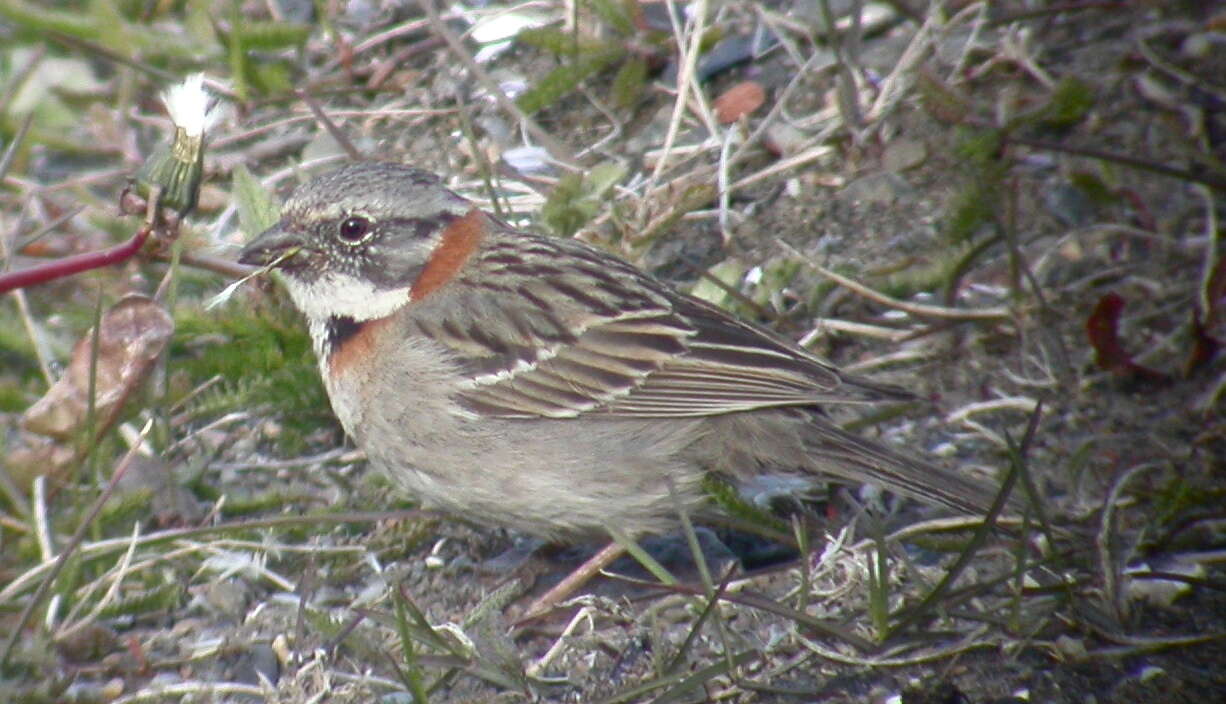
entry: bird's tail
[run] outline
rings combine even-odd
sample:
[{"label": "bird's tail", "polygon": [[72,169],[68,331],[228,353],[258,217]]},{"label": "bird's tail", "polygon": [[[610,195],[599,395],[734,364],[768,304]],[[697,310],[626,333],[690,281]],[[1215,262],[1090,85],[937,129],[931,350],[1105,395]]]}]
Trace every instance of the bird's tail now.
[{"label": "bird's tail", "polygon": [[[874,441],[843,431],[824,419],[814,419],[817,432],[808,435],[806,439],[816,470],[854,481],[872,483],[894,492],[931,504],[945,506],[960,512],[975,515],[987,514],[1000,490],[967,477],[956,472],[894,450]],[[1006,513],[1020,511],[1022,505],[1014,493],[1005,508]]]}]

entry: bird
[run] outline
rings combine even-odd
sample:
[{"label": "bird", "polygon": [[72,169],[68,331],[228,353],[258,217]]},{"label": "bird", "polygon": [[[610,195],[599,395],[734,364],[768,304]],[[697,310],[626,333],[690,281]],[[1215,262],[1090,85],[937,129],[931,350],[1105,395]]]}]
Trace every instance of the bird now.
[{"label": "bird", "polygon": [[997,491],[962,474],[836,426],[827,409],[911,397],[900,389],[846,373],[786,338],[678,290],[616,256],[584,242],[518,230],[445,187],[438,175],[405,164],[361,160],[313,178],[288,195],[279,221],[243,247],[238,260],[278,271],[290,298],[305,317],[328,397],[341,425],[377,470],[428,507],[551,541],[620,533],[630,536],[667,532],[678,525],[679,510],[716,511],[703,485],[710,478],[743,487],[764,476],[876,484],[893,492],[968,514],[985,513]]}]

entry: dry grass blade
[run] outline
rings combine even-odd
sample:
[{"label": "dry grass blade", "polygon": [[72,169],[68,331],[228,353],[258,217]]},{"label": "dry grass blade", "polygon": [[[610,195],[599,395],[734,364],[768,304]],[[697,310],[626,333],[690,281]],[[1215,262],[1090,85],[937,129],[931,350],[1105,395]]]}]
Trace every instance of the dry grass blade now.
[{"label": "dry grass blade", "polygon": [[[675,98],[671,115],[659,158],[648,182],[654,185],[659,180],[667,165],[687,106],[692,93],[700,45],[707,18],[708,4],[707,0],[699,0],[694,4],[691,16],[693,23],[688,36],[675,24],[677,14],[670,11],[669,16],[679,48],[685,46],[681,56],[681,65],[677,80]],[[712,129],[711,134],[718,133]],[[671,0],[667,3],[672,6]]]},{"label": "dry grass blade", "polygon": [[970,565],[977,552],[981,549],[996,527],[996,519],[1009,503],[1010,496],[1016,483],[1025,472],[1025,459],[1037,428],[1041,412],[1041,404],[1034,409],[1025,435],[993,504],[983,522],[977,529],[954,563],[946,571],[939,583],[916,605],[895,615],[892,632],[898,632],[930,616],[946,598],[958,578]]},{"label": "dry grass blade", "polygon": [[724,675],[731,677],[735,676],[735,669],[749,664],[761,658],[761,652],[751,650],[729,655],[726,660],[701,669],[676,683],[673,687],[656,698],[652,700],[652,704],[670,704],[692,696],[696,690],[701,691],[705,685],[715,678]]},{"label": "dry grass blade", "polygon": [[[146,533],[134,541],[130,537],[114,538],[88,542],[81,545],[79,552],[84,559],[96,559],[127,550],[134,543],[140,548],[161,545],[183,540],[272,528],[298,527],[325,524],[368,523],[391,520],[403,520],[408,521],[435,517],[431,512],[415,510],[329,513],[308,514],[293,516],[278,516],[197,527],[175,529]],[[44,562],[30,569],[12,580],[0,590],[0,603],[9,603],[31,588],[46,581],[49,572],[54,571],[56,563]]]},{"label": "dry grass blade", "polygon": [[823,266],[808,256],[800,252],[783,240],[777,240],[779,245],[823,276],[867,299],[879,303],[888,307],[922,317],[955,320],[1003,320],[1011,318],[1014,314],[1010,309],[1004,307],[980,309],[962,309],[911,303],[899,300],[880,293],[849,278],[841,275]]},{"label": "dry grass blade", "polygon": [[210,310],[226,303],[240,286],[250,280],[259,276],[267,274],[275,270],[277,266],[296,255],[300,248],[290,248],[270,262],[261,267],[253,269],[248,268],[242,277],[230,283],[220,292],[206,302],[205,309]]},{"label": "dry grass blade", "polygon": [[341,147],[349,158],[354,161],[359,161],[365,158],[349,138],[347,134],[338,127],[328,116],[316,100],[304,90],[297,90],[296,94],[308,107],[315,118]]},{"label": "dry grass blade", "polygon": [[[757,609],[783,617],[801,626],[808,628],[827,637],[842,641],[865,652],[873,650],[874,644],[837,625],[784,605],[767,596],[747,590],[734,592],[724,592],[723,600]],[[617,579],[675,593],[701,595],[705,592],[700,588],[684,584],[665,585],[637,580],[619,575],[614,575]]]},{"label": "dry grass blade", "polygon": [[[619,704],[626,702],[643,701],[641,697],[657,690],[674,685],[669,691],[652,700],[652,704],[663,704],[667,702],[677,701],[679,697],[693,694],[694,689],[716,677],[731,673],[728,664],[722,661],[692,673],[680,672],[660,677],[628,689],[608,698],[600,700],[595,704]],[[731,656],[730,661],[738,667],[752,662],[761,655],[755,651],[746,651]]]},{"label": "dry grass blade", "polygon": [[[94,521],[134,459],[140,446],[137,442],[117,465],[108,483],[79,522],[78,528],[55,561],[49,572],[42,580],[23,608],[11,635],[0,654],[0,667],[6,666],[12,653],[35,609],[39,607],[62,570],[83,542]],[[140,435],[142,441],[153,428],[153,421],[147,421]]]}]

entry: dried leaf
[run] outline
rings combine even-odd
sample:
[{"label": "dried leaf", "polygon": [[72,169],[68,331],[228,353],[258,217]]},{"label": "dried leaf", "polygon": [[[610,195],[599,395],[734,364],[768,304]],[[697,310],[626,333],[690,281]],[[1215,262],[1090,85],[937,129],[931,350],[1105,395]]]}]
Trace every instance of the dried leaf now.
[{"label": "dried leaf", "polygon": [[[173,320],[160,305],[144,295],[128,295],[102,316],[99,329],[96,370],[95,403],[99,429],[104,429],[116,418],[124,403],[145,379],[173,333]],[[27,430],[60,439],[70,438],[83,428],[86,421],[93,334],[89,331],[75,344],[70,362],[64,374],[45,395],[24,413],[22,423]]]},{"label": "dried leaf", "polygon": [[40,476],[59,478],[65,475],[74,462],[76,454],[73,449],[59,442],[27,432],[18,432],[9,441],[6,447],[2,470],[7,472],[13,484],[22,490],[28,492],[34,479]]},{"label": "dried leaf", "polygon": [[1222,343],[1210,334],[1201,320],[1200,314],[1194,310],[1192,324],[1192,347],[1184,366],[1184,376],[1189,377],[1200,369],[1206,366],[1215,359],[1222,347]]},{"label": "dried leaf", "polygon": [[723,124],[732,123],[744,116],[752,113],[764,104],[766,98],[764,89],[759,83],[752,81],[745,81],[732,87],[715,99],[713,105],[718,121]]},{"label": "dried leaf", "polygon": [[1120,315],[1125,305],[1124,299],[1116,293],[1108,293],[1101,298],[1087,320],[1086,326],[1088,338],[1096,353],[1096,361],[1099,366],[1121,376],[1134,378],[1144,381],[1164,381],[1168,379],[1167,375],[1135,363],[1131,357],[1125,350],[1119,339],[1118,326]]},{"label": "dried leaf", "polygon": [[1207,328],[1212,331],[1216,331],[1221,326],[1226,326],[1226,254],[1219,258],[1204,287],[1204,297],[1209,310],[1203,312]]}]

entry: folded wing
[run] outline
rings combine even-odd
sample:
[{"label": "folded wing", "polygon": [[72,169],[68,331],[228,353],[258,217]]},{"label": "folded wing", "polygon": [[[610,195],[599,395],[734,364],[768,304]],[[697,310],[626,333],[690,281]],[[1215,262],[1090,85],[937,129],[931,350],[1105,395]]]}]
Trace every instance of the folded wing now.
[{"label": "folded wing", "polygon": [[[864,402],[907,396],[904,392],[849,378],[797,346],[702,301],[670,291],[628,265],[602,257],[580,243],[532,237],[530,247],[490,248],[479,264],[487,271],[458,293],[466,299],[418,317],[415,330],[452,350],[471,377],[459,398],[471,413],[497,418],[567,418],[589,413],[629,417],[694,417],[777,406]],[[562,260],[567,266],[542,266],[540,262]]]}]

